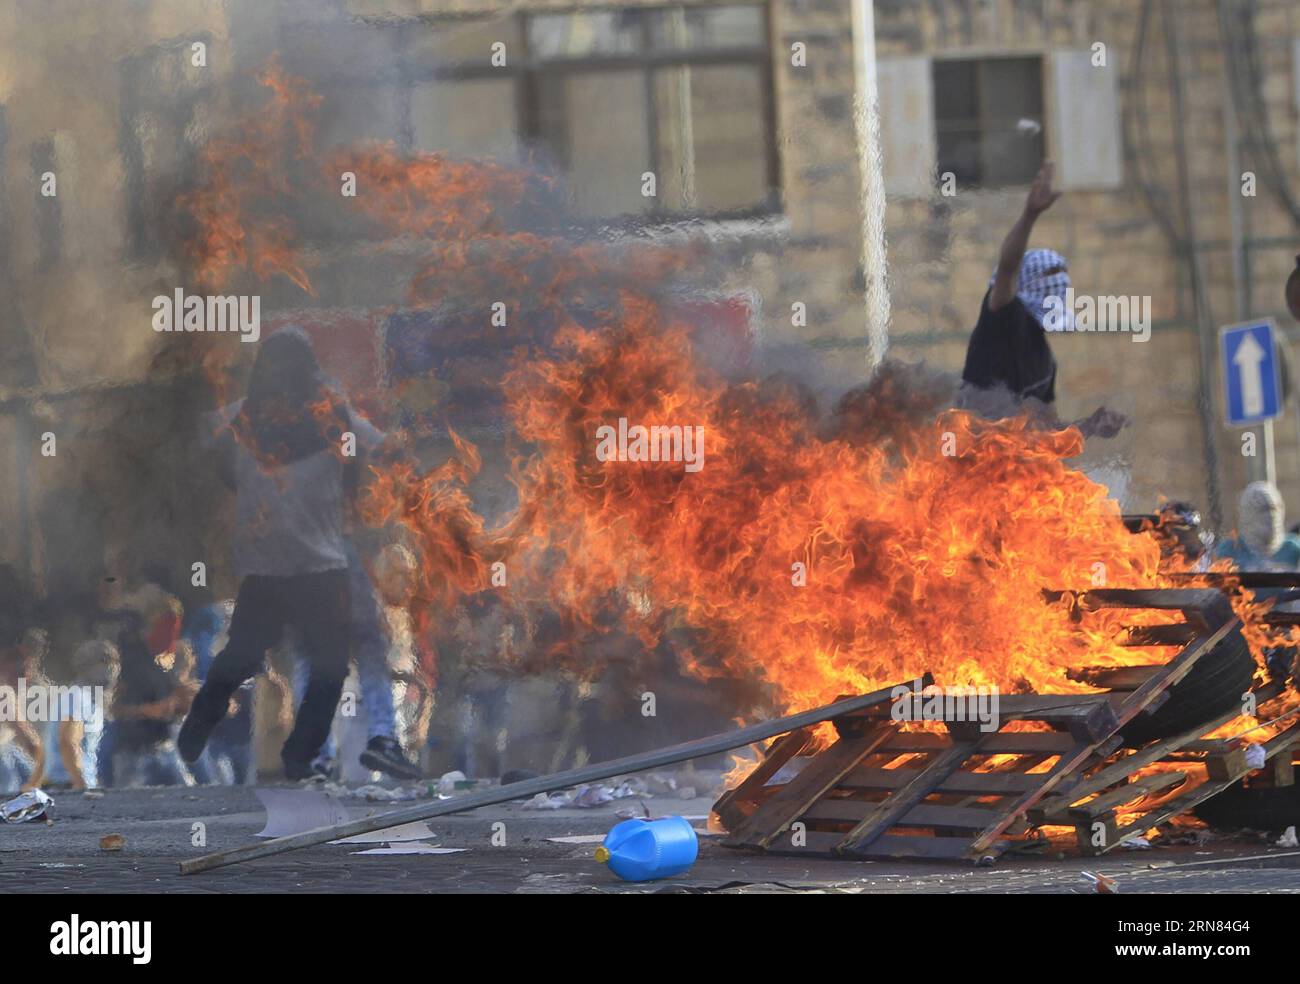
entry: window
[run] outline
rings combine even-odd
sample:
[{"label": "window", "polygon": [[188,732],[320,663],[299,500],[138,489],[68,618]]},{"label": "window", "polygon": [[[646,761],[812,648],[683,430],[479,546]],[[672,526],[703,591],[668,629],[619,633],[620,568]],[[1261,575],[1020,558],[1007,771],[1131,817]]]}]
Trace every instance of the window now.
[{"label": "window", "polygon": [[[761,214],[775,210],[779,199],[765,5],[752,3],[699,7],[663,7],[522,15],[513,21],[444,21],[433,31],[410,35],[403,57],[404,72],[411,80],[411,137],[418,148],[517,160],[526,145],[567,176],[574,211],[587,217]],[[491,45],[505,42],[506,67],[490,65]],[[650,171],[656,176],[656,196],[642,196],[642,173]]]},{"label": "window", "polygon": [[974,60],[935,60],[933,68],[934,112],[939,173],[952,172],[960,183],[990,188],[1031,182],[1044,157],[1042,59],[1005,57]]},{"label": "window", "polygon": [[208,70],[192,66],[189,47],[194,39],[212,45],[212,37],[201,33],[193,38],[156,44],[122,60],[120,68],[122,111],[119,138],[125,164],[128,232],[133,254],[139,257],[158,257],[166,254],[165,232],[171,225],[171,210],[185,176],[192,174],[198,149],[207,141],[212,99]]}]

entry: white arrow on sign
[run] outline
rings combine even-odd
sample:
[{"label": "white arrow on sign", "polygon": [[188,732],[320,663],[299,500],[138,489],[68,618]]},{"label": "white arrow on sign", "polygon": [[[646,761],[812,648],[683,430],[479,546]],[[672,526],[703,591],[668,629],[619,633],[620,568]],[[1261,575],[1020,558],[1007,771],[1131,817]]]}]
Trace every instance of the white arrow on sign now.
[{"label": "white arrow on sign", "polygon": [[1245,332],[1232,357],[1232,364],[1238,368],[1242,395],[1242,416],[1251,417],[1262,415],[1264,407],[1263,380],[1261,366],[1267,357],[1267,353],[1254,338],[1253,332]]}]

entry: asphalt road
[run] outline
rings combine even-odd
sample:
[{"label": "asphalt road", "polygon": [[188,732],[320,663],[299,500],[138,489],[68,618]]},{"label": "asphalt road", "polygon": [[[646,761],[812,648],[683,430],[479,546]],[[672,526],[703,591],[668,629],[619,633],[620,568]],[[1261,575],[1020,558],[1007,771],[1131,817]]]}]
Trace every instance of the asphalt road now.
[{"label": "asphalt road", "polygon": [[[989,868],[960,863],[861,862],[742,853],[722,847],[716,837],[701,837],[700,859],[688,873],[670,880],[642,885],[624,884],[591,857],[595,844],[556,843],[549,838],[602,835],[620,819],[617,810],[648,808],[655,815],[686,815],[703,829],[709,798],[622,800],[591,810],[530,811],[515,803],[432,821],[430,844],[463,850],[456,853],[376,856],[356,853],[371,845],[326,845],[191,876],[179,875],[177,862],[253,841],[268,817],[251,788],[245,787],[106,790],[100,798],[54,791],[53,823],[0,824],[0,894],[31,892],[140,893],[474,893],[674,892],[1055,893],[1091,892],[1080,872],[1101,872],[1117,880],[1121,893],[1175,892],[1300,893],[1300,853],[1252,835],[1216,839],[1208,845],[1157,847],[1144,851],[1121,851],[1104,858],[1005,857]],[[342,800],[352,817],[392,808],[350,797]],[[115,833],[126,838],[122,851],[102,851],[100,837]],[[196,846],[196,829],[202,831],[206,844]]]}]

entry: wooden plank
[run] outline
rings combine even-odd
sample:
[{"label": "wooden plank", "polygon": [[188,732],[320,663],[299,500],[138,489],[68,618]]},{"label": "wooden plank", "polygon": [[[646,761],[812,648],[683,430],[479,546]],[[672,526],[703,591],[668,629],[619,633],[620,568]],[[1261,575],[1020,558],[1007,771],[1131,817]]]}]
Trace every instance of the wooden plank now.
[{"label": "wooden plank", "polygon": [[1276,787],[1286,787],[1294,784],[1294,766],[1291,754],[1278,754],[1269,763],[1268,774],[1272,785]]},{"label": "wooden plank", "polygon": [[1040,780],[1037,786],[1024,792],[1008,807],[1003,815],[996,823],[992,824],[973,840],[971,846],[972,852],[978,854],[988,852],[1008,828],[1022,817],[1045,795],[1077,781],[1077,773],[1092,757],[1096,749],[1106,742],[1114,741],[1113,736],[1100,742],[1079,743],[1075,749],[1061,756],[1049,772],[1031,777]]},{"label": "wooden plank", "polygon": [[1170,771],[1143,777],[1101,794],[1086,802],[1068,809],[1070,816],[1082,820],[1091,819],[1115,810],[1142,797],[1159,796],[1180,785],[1186,781],[1187,773],[1176,770]]},{"label": "wooden plank", "polygon": [[[942,804],[920,803],[910,808],[894,826],[899,827],[938,827],[978,831],[997,818],[997,811],[988,808],[955,806]],[[886,802],[855,799],[824,797],[801,818],[810,822],[856,823],[862,821],[878,806]]]},{"label": "wooden plank", "polygon": [[1121,645],[1135,648],[1146,647],[1182,646],[1192,641],[1199,631],[1197,627],[1184,622],[1173,624],[1165,624],[1144,626],[1140,625],[1125,626],[1119,639]]},{"label": "wooden plank", "polygon": [[[989,734],[981,741],[979,755],[1007,754],[1060,754],[1073,748],[1077,742],[1069,735],[1061,732],[1000,732]],[[880,750],[886,752],[930,752],[949,747],[952,741],[947,735],[928,732],[901,732],[891,737]]]},{"label": "wooden plank", "polygon": [[[1108,608],[1144,608],[1160,610],[1181,610],[1207,608],[1223,596],[1219,590],[1204,588],[1173,588],[1169,589],[1096,589],[1078,593],[1074,598],[1079,607],[1088,612]],[[1058,601],[1070,595],[1070,592],[1045,590],[1042,595],[1049,601]]]},{"label": "wooden plank", "polygon": [[191,874],[361,834],[370,833],[409,823],[472,810],[627,774],[653,769],[739,748],[893,699],[893,686],[878,691],[716,735],[494,788],[432,803],[419,803],[375,816],[248,845],[180,862],[180,873]]},{"label": "wooden plank", "polygon": [[1153,675],[1164,669],[1163,664],[1156,665],[1138,665],[1118,667],[1079,667],[1068,670],[1066,674],[1067,679],[1097,687],[1118,690],[1135,690]]},{"label": "wooden plank", "polygon": [[[1116,841],[1104,850],[1110,850],[1129,837],[1141,834],[1147,830],[1160,825],[1173,817],[1190,811],[1196,806],[1230,786],[1238,779],[1207,782],[1167,802],[1120,829]],[[1291,728],[1263,744],[1266,761],[1281,753],[1287,753],[1300,736],[1300,721]]]},{"label": "wooden plank", "polygon": [[896,725],[880,724],[876,733],[858,738],[843,738],[821,752],[795,777],[762,803],[756,811],[730,832],[728,840],[736,845],[766,847],[827,792],[836,787],[844,776],[864,757],[885,741]]},{"label": "wooden plank", "polygon": [[1205,761],[1208,778],[1213,781],[1234,780],[1244,775],[1249,771],[1246,760],[1246,750],[1244,746],[1239,746],[1234,748],[1208,755]]},{"label": "wooden plank", "polygon": [[1264,588],[1300,588],[1300,573],[1292,572],[1251,572],[1234,571],[1230,572],[1185,572],[1168,575],[1173,580],[1198,584],[1219,585],[1237,583],[1244,587],[1253,589]]},{"label": "wooden plank", "polygon": [[[1240,715],[1239,709],[1234,708],[1182,733],[1152,744],[1127,756],[1083,779],[1071,791],[1071,803],[1123,781],[1133,773],[1217,729]],[[1279,683],[1267,683],[1254,690],[1257,706],[1263,704],[1279,695],[1285,688]]]},{"label": "wooden plank", "polygon": [[[996,717],[1001,722],[1013,720],[1032,720],[1066,727],[1078,738],[1096,740],[1110,735],[1117,725],[1116,716],[1107,694],[1061,695],[1003,695],[998,698]],[[891,706],[890,715],[897,708],[898,714],[906,720],[925,720],[927,698],[920,694],[904,699]],[[943,722],[951,727],[965,723],[973,730],[977,725],[960,718],[950,720],[945,718]]]},{"label": "wooden plank", "polygon": [[1086,714],[1087,710],[1108,700],[1107,694],[1008,694],[999,696],[999,712],[1003,714],[1010,713],[1019,716],[1027,716],[1037,713],[1056,710],[1073,712],[1077,714]]},{"label": "wooden plank", "polygon": [[981,743],[977,739],[973,741],[955,741],[949,749],[938,753],[908,782],[896,790],[850,830],[836,850],[841,853],[859,853],[953,775],[969,757],[979,749]]},{"label": "wooden plank", "polygon": [[[871,730],[881,715],[873,713],[873,709],[869,708],[864,710],[838,716],[833,722],[837,732],[842,737],[859,737]],[[912,692],[925,689],[934,685],[934,678],[929,671],[904,686],[906,690]]]},{"label": "wooden plank", "polygon": [[754,795],[793,758],[807,746],[813,735],[812,728],[804,728],[782,736],[768,749],[763,758],[749,775],[735,787],[723,793],[715,803],[712,810],[721,820],[728,831],[742,821],[745,814],[740,809],[741,804],[749,802]]},{"label": "wooden plank", "polygon": [[[958,772],[951,775],[938,785],[933,792],[979,795],[994,795],[1023,792],[1035,787],[1046,775],[1027,776],[1022,774],[993,772],[983,773]],[[882,769],[860,766],[847,774],[839,784],[845,789],[895,790],[904,787],[924,771],[914,768]]]}]

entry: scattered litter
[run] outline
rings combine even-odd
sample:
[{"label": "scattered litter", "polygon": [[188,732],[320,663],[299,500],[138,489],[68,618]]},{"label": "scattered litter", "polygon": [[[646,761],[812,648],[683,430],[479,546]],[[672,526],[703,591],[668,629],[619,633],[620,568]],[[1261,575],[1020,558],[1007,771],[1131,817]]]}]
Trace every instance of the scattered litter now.
[{"label": "scattered litter", "polygon": [[634,797],[645,797],[651,795],[645,788],[645,784],[634,780],[627,780],[616,786],[594,784],[583,784],[570,790],[548,793],[539,793],[524,804],[523,809],[542,810],[553,810],[569,808],[586,809],[600,807],[619,799]]},{"label": "scattered litter", "polygon": [[1245,751],[1245,761],[1247,768],[1254,770],[1263,768],[1266,763],[1266,752],[1263,746],[1257,743],[1253,743],[1248,745]]},{"label": "scattered litter", "polygon": [[48,862],[39,862],[37,867],[55,869],[81,868],[85,866],[80,863]]},{"label": "scattered litter", "polygon": [[99,843],[101,850],[113,852],[120,851],[124,848],[125,840],[123,835],[119,833],[113,833],[101,837]]},{"label": "scattered litter", "polygon": [[1131,850],[1146,850],[1151,848],[1151,843],[1148,838],[1139,836],[1135,836],[1124,839],[1120,845],[1123,849]]},{"label": "scattered litter", "polygon": [[436,788],[439,794],[444,795],[450,795],[456,791],[458,783],[466,782],[467,778],[464,773],[458,770],[454,770],[444,774],[438,779]]},{"label": "scattered litter", "polygon": [[333,797],[318,789],[290,789],[256,788],[255,794],[268,813],[265,827],[256,836],[266,838],[274,838],[301,833],[321,827],[334,826],[347,822],[350,818],[345,808]]},{"label": "scattered litter", "polygon": [[20,823],[43,819],[48,821],[47,812],[54,802],[50,796],[39,789],[33,789],[12,799],[0,806],[0,820],[9,823]]},{"label": "scattered litter", "polygon": [[1300,841],[1297,840],[1296,826],[1288,826],[1282,836],[1276,841],[1276,845],[1282,847],[1291,848],[1300,847]]},{"label": "scattered litter", "polygon": [[1209,828],[1180,830],[1174,829],[1163,829],[1161,835],[1161,844],[1165,846],[1185,845],[1198,846],[1204,846],[1219,839],[1221,835]]},{"label": "scattered litter", "polygon": [[104,799],[104,793],[102,790],[92,789],[88,789],[82,792],[83,799]]},{"label": "scattered litter", "polygon": [[[400,844],[388,845],[350,853],[354,856],[371,855],[411,855],[415,854],[436,855],[459,853],[468,849],[440,847],[416,841]],[[331,843],[342,843],[337,841]]]},{"label": "scattered litter", "polygon": [[351,795],[362,798],[369,802],[388,802],[412,800],[422,798],[422,792],[417,789],[392,789],[374,784],[369,784],[356,789]]},{"label": "scattered litter", "polygon": [[422,841],[435,836],[425,821],[415,821],[379,831],[360,834],[339,840],[331,841],[330,844],[383,844],[399,842],[413,842]]},{"label": "scattered litter", "polygon": [[1081,878],[1091,884],[1095,892],[1099,894],[1119,894],[1119,885],[1116,880],[1104,875],[1087,871],[1081,871]]}]

